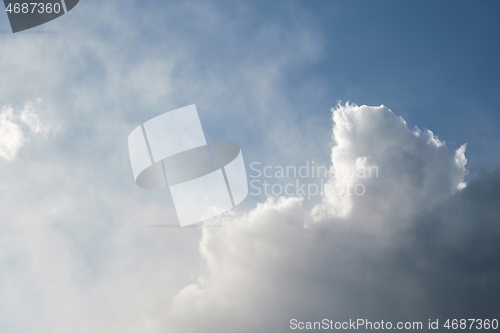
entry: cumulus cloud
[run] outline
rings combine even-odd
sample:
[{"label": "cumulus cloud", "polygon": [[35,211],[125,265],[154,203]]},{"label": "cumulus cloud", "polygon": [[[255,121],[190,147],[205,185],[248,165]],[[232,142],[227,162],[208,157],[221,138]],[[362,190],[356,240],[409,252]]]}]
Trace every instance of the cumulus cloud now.
[{"label": "cumulus cloud", "polygon": [[56,128],[49,124],[43,124],[36,112],[35,105],[43,103],[39,98],[34,102],[29,101],[25,103],[23,110],[19,112],[15,112],[11,106],[3,106],[0,111],[0,157],[8,161],[12,161],[17,155],[20,149],[32,139],[34,134],[37,134],[46,137],[57,130]]},{"label": "cumulus cloud", "polygon": [[[355,169],[370,170],[370,167],[376,167],[377,175],[363,178],[354,173],[341,174],[330,181],[326,188],[322,206],[314,208],[314,216],[320,220],[328,216],[349,216],[351,223],[362,224],[369,228],[379,227],[383,224],[391,224],[395,227],[401,225],[401,221],[411,216],[418,210],[430,207],[465,186],[463,179],[466,174],[465,144],[454,152],[430,130],[409,129],[404,119],[394,115],[392,111],[383,106],[377,107],[347,105],[336,108],[333,114],[334,127],[333,132],[334,147],[331,154],[332,168],[343,170]],[[369,193],[362,196],[353,196],[347,191],[338,191],[339,188],[353,188],[360,183]],[[363,208],[353,211],[354,207]]]},{"label": "cumulus cloud", "polygon": [[[380,175],[375,178],[332,178],[325,190],[323,202],[309,211],[304,209],[300,198],[270,199],[252,211],[223,217],[217,220],[226,227],[203,229],[200,250],[206,262],[206,270],[196,282],[183,289],[176,295],[166,316],[148,321],[142,332],[180,331],[185,332],[283,332],[289,330],[289,320],[312,321],[328,318],[340,321],[359,318],[399,321],[423,321],[425,326],[428,319],[491,317],[498,313],[499,306],[492,295],[498,295],[500,271],[499,259],[500,213],[497,203],[500,196],[500,172],[493,172],[465,187],[463,179],[466,173],[465,145],[454,151],[430,131],[410,130],[404,120],[385,107],[347,105],[336,108],[333,112],[334,127],[333,131],[332,166],[378,165]],[[333,192],[334,185],[361,181],[367,192],[360,196],[339,195]]]}]

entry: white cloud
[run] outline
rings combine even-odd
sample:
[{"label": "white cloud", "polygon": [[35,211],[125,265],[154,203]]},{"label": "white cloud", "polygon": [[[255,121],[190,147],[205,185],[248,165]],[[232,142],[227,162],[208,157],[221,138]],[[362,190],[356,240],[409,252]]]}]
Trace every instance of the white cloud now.
[{"label": "white cloud", "polygon": [[24,134],[20,127],[16,122],[16,117],[11,107],[2,107],[0,114],[0,157],[9,161],[13,160],[16,156],[19,150],[25,143],[27,139],[26,139]]},{"label": "white cloud", "polygon": [[29,101],[25,103],[23,110],[20,112],[15,112],[11,106],[3,106],[0,111],[0,157],[8,161],[12,161],[17,155],[20,149],[25,145],[33,138],[33,134],[39,134],[45,137],[52,133],[55,133],[56,128],[49,124],[43,124],[35,110],[35,103],[39,105],[42,101],[38,98],[34,103]]},{"label": "white cloud", "polygon": [[[199,280],[178,292],[167,315],[148,322],[143,332],[181,331],[186,332],[231,332],[288,331],[290,319],[312,321],[327,318],[338,320],[369,318],[373,320],[422,320],[443,315],[446,308],[440,307],[446,293],[439,290],[454,273],[449,261],[437,260],[435,256],[446,256],[450,253],[437,241],[425,245],[439,247],[435,253],[426,253],[427,248],[419,245],[430,237],[414,232],[434,218],[421,216],[426,212],[445,222],[429,226],[428,233],[445,237],[449,231],[439,229],[443,224],[452,229],[475,224],[479,231],[491,222],[492,215],[480,217],[474,212],[480,203],[467,198],[469,192],[457,191],[466,172],[465,145],[454,151],[429,131],[409,130],[404,120],[385,107],[346,105],[335,108],[333,115],[335,145],[332,149],[332,165],[351,167],[355,163],[379,165],[380,177],[367,179],[333,179],[325,192],[324,201],[310,212],[304,210],[300,198],[269,200],[250,212],[223,217],[218,220],[225,228],[204,228],[200,249],[208,267]],[[361,181],[366,188],[364,196],[339,196],[333,194],[332,187],[335,183]],[[454,292],[459,293],[464,284],[473,289],[480,283],[494,284],[485,282],[481,272],[471,272],[472,276],[464,280],[459,276],[454,277]],[[458,297],[454,307],[464,315],[472,309],[465,297]],[[441,207],[458,208],[469,205],[460,217],[442,211]],[[479,252],[465,245],[461,251],[482,260]],[[467,238],[467,234],[454,230],[457,239]],[[483,313],[491,313],[495,307],[482,307]],[[489,241],[489,254],[498,257]],[[480,221],[472,219],[475,214]],[[498,214],[499,210],[490,206]]]},{"label": "white cloud", "polygon": [[[378,177],[359,178],[355,176],[343,175],[339,178],[335,178],[328,184],[322,205],[313,210],[316,218],[328,216],[345,216],[356,207],[363,207],[362,211],[353,211],[349,219],[357,221],[370,220],[369,229],[393,222],[400,225],[399,220],[406,219],[414,214],[416,210],[428,208],[434,205],[445,197],[454,193],[462,182],[466,172],[465,144],[454,153],[444,142],[439,140],[430,130],[422,131],[416,127],[413,131],[409,130],[404,119],[393,114],[391,110],[383,106],[377,107],[347,105],[335,108],[333,115],[334,126],[333,131],[334,146],[331,155],[332,166],[338,169],[377,167]],[[349,196],[346,190],[343,195],[336,195],[335,188],[353,188],[358,184],[363,185],[368,193],[362,196]],[[390,210],[390,215],[383,207]],[[366,211],[370,215],[364,215]]]}]

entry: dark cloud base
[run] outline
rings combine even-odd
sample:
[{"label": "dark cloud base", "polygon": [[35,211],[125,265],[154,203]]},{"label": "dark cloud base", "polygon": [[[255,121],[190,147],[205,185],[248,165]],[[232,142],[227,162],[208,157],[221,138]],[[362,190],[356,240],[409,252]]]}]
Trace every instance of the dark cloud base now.
[{"label": "dark cloud base", "polygon": [[[425,327],[429,319],[434,320],[439,319],[442,325],[447,319],[499,319],[500,313],[500,196],[500,169],[496,169],[472,182],[463,190],[452,195],[437,206],[417,215],[404,230],[387,238],[349,231],[341,232],[327,228],[317,231],[324,237],[330,237],[335,245],[320,259],[309,258],[309,270],[323,272],[308,284],[315,283],[318,291],[316,295],[310,293],[304,298],[301,306],[288,314],[295,313],[298,320],[311,321],[327,318],[338,321],[361,318],[373,321],[422,321]],[[323,274],[328,265],[331,269],[328,274]],[[320,265],[314,267],[315,262]]]}]

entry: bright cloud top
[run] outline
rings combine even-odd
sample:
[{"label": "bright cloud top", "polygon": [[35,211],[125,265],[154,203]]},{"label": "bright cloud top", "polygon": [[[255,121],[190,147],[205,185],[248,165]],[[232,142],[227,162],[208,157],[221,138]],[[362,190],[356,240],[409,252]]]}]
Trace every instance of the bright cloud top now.
[{"label": "bright cloud top", "polygon": [[27,144],[34,135],[38,135],[45,137],[56,132],[56,128],[49,124],[43,124],[36,112],[35,106],[43,103],[39,98],[34,102],[26,102],[22,111],[18,112],[14,111],[12,107],[8,106],[2,107],[0,111],[0,157],[8,161],[11,161],[15,159],[20,149]]},{"label": "bright cloud top", "polygon": [[[465,168],[467,161],[465,157],[465,144],[454,152],[430,130],[423,131],[416,127],[413,131],[408,129],[406,121],[384,106],[376,107],[346,104],[333,110],[333,136],[334,144],[331,155],[332,168],[341,169],[365,169],[371,166],[377,166],[380,174],[375,178],[371,177],[360,179],[354,175],[344,174],[333,178],[326,188],[323,204],[314,210],[315,217],[320,219],[329,216],[345,216],[356,207],[371,207],[369,220],[373,223],[386,223],[390,219],[410,216],[418,209],[432,206],[458,189],[465,187],[464,178],[467,172]],[[338,195],[339,191],[335,191],[335,187],[348,188],[356,184],[363,184],[367,189],[369,195],[361,197],[349,196],[347,192]],[[379,214],[384,206],[391,208],[391,214]]]}]

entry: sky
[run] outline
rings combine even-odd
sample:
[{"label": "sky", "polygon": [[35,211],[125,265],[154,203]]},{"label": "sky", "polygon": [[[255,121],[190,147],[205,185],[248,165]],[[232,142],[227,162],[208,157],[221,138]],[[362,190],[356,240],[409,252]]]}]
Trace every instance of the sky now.
[{"label": "sky", "polygon": [[[106,1],[82,0],[70,13],[41,26],[13,35],[6,14],[0,12],[0,332],[290,332],[290,319],[306,322],[328,318],[339,322],[363,317],[375,321],[420,321],[471,318],[493,319],[499,312],[500,172],[500,114],[497,101],[500,94],[500,3],[496,1],[215,1]],[[150,225],[175,225],[175,210],[163,191],[141,189],[134,184],[126,140],[133,129],[157,115],[195,103],[208,141],[228,141],[241,146],[250,182],[256,179],[250,165],[299,167],[309,161],[334,169],[357,170],[376,165],[380,174],[369,178],[340,173],[329,179],[323,192],[307,199],[298,195],[251,195],[233,211],[210,221],[221,227],[181,228],[154,228]],[[335,188],[357,187],[365,190],[362,195],[339,194]],[[282,185],[296,180],[273,177],[268,181]],[[319,179],[299,179],[306,184],[318,183]]]}]

